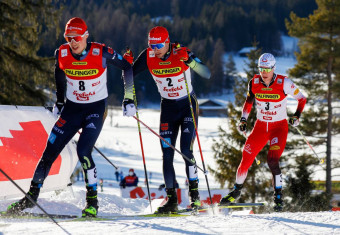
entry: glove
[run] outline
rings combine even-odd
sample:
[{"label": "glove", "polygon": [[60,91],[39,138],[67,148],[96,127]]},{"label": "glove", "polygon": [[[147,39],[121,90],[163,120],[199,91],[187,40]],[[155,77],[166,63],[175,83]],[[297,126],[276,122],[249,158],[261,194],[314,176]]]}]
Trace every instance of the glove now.
[{"label": "glove", "polygon": [[127,47],[126,50],[125,55],[124,53],[123,58],[131,64],[133,64],[133,61],[134,59],[132,51]]},{"label": "glove", "polygon": [[134,101],[130,99],[124,99],[123,101],[122,108],[123,112],[123,116],[127,116],[130,117],[135,115],[136,113],[136,108],[134,104]]},{"label": "glove", "polygon": [[298,126],[299,124],[299,118],[296,116],[292,116],[293,117],[290,117],[288,122],[290,122],[288,123],[294,127]]},{"label": "glove", "polygon": [[185,47],[181,47],[179,43],[177,43],[175,51],[180,59],[182,61],[187,62],[189,59],[188,50],[189,49]]},{"label": "glove", "polygon": [[161,184],[158,189],[160,191],[161,191],[165,188],[165,184]]},{"label": "glove", "polygon": [[242,117],[241,118],[238,126],[240,131],[242,132],[246,131],[247,123],[247,122],[246,118]]},{"label": "glove", "polygon": [[64,107],[64,103],[63,102],[59,102],[57,101],[54,106],[52,112],[55,118],[58,118],[60,115]]}]

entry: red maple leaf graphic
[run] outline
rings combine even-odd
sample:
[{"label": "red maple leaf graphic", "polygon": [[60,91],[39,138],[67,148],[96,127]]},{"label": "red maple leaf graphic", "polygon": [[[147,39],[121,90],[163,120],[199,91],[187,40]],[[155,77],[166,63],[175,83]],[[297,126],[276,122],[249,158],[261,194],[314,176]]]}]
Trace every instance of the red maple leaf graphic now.
[{"label": "red maple leaf graphic", "polygon": [[[46,145],[48,135],[43,126],[41,121],[32,121],[26,122],[19,123],[24,130],[10,130],[11,135],[12,133],[13,138],[4,137],[0,137],[0,140],[4,146],[0,146],[0,168],[4,170],[13,180],[32,178],[37,165],[41,157]],[[53,164],[49,173],[49,175],[53,175],[58,174],[60,169],[61,163],[61,157],[60,154]],[[0,181],[9,181],[6,177],[0,174]]]}]

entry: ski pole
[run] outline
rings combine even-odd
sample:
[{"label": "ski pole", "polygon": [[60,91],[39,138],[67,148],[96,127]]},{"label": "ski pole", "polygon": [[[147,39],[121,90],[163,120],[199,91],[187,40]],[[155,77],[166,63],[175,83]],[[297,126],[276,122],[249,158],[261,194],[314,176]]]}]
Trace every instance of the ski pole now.
[{"label": "ski pole", "polygon": [[[152,213],[151,196],[150,192],[148,179],[147,172],[146,164],[145,159],[143,145],[142,137],[141,132],[140,124],[138,120],[137,121],[137,123],[139,135],[141,148],[142,155],[144,168],[145,177],[147,185],[148,195],[149,201],[151,212]],[[139,119],[139,116],[137,108],[137,100],[135,92],[135,88],[133,85],[133,90],[134,102],[136,109],[136,113],[137,119]]]},{"label": "ski pole", "polygon": [[[185,71],[183,73],[186,87],[188,99],[189,99],[189,102],[191,113],[193,120],[194,125],[195,133],[197,137],[197,141],[199,148],[201,158],[204,171],[206,171],[204,160],[201,148],[199,137],[198,133],[197,128],[195,117],[193,109],[192,101],[191,100],[191,96],[189,90],[186,76]],[[210,190],[208,178],[206,174],[205,173],[205,177],[208,191],[211,204],[211,205],[213,204]],[[198,105],[197,103],[196,105]]]},{"label": "ski pole", "polygon": [[67,234],[72,234],[65,229],[57,222],[56,222],[54,218],[49,214],[36,202],[26,193],[24,191],[18,184],[16,184],[14,180],[10,177],[0,168],[0,172],[12,183],[24,194],[27,199],[28,199],[42,211],[46,215],[59,227]]},{"label": "ski pole", "polygon": [[[257,165],[260,165],[261,161],[260,163],[260,159],[259,161],[255,155],[255,160]],[[242,132],[242,133],[245,138],[247,139],[247,135],[245,131]]]},{"label": "ski pole", "polygon": [[307,144],[313,152],[319,161],[320,164],[323,164],[324,163],[324,159],[323,158],[319,158],[319,157],[313,148],[309,143],[306,138],[301,131],[297,126],[294,126],[299,133],[303,138]]},{"label": "ski pole", "polygon": [[[105,159],[117,170],[118,170],[118,167],[113,164],[99,149],[95,146],[94,145],[94,149]],[[80,130],[79,132],[78,130],[78,134],[81,134]],[[77,144],[77,141],[76,142]]]},{"label": "ski pole", "polygon": [[[162,137],[153,130],[143,122],[139,119],[136,117],[134,116],[132,117],[138,121],[149,130],[159,138],[166,144],[171,148],[178,153],[184,158],[189,161],[191,161],[191,159],[189,158],[180,151],[177,149]],[[205,174],[208,174],[208,172],[203,170],[203,169],[198,166],[197,165],[197,164],[193,162],[197,167],[200,170]]]}]

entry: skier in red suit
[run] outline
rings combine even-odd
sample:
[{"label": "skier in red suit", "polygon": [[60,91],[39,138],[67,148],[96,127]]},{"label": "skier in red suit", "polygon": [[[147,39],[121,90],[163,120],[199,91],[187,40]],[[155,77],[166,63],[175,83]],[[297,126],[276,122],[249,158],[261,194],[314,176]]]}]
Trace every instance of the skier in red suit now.
[{"label": "skier in red suit", "polygon": [[274,73],[275,69],[276,61],[273,55],[269,53],[265,53],[258,59],[258,66],[260,74],[256,74],[250,81],[248,85],[248,91],[239,125],[239,131],[246,132],[247,120],[254,102],[256,102],[257,116],[257,121],[244,146],[242,155],[242,159],[237,171],[236,177],[236,181],[234,185],[234,190],[221,199],[220,205],[227,205],[240,197],[242,187],[247,175],[248,170],[257,155],[261,150],[269,141],[270,147],[267,157],[267,162],[273,176],[273,179],[275,211],[282,211],[283,204],[282,197],[282,176],[279,164],[279,160],[285,148],[288,133],[287,112],[287,95],[291,95],[298,101],[298,105],[296,111],[293,116],[289,118],[288,123],[294,126],[298,126],[300,116],[304,108],[306,101],[305,97],[291,80],[285,76]]}]

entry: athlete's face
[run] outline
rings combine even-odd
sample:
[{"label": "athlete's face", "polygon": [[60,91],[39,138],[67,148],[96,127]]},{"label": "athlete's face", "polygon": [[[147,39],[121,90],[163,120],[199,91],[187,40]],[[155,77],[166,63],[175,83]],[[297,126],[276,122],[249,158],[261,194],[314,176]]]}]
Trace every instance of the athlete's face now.
[{"label": "athlete's face", "polygon": [[165,43],[165,46],[160,49],[159,50],[156,46],[153,50],[154,52],[156,57],[159,58],[163,58],[165,54],[166,54],[169,49],[169,43]]},{"label": "athlete's face", "polygon": [[88,35],[89,34],[79,35],[75,33],[71,33],[67,35],[65,35],[69,37],[76,36],[81,36],[81,40],[77,41],[75,40],[71,40],[71,42],[68,42],[73,53],[76,54],[81,54],[81,53],[86,47]]},{"label": "athlete's face", "polygon": [[[259,68],[259,71],[262,78],[265,83],[268,84],[270,83],[273,77],[274,72],[274,68],[271,69],[267,68]],[[269,70],[271,71],[268,71]]]}]

